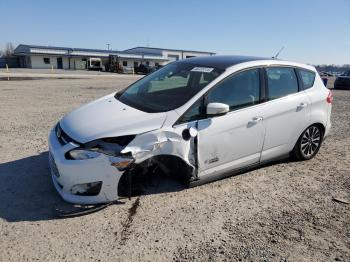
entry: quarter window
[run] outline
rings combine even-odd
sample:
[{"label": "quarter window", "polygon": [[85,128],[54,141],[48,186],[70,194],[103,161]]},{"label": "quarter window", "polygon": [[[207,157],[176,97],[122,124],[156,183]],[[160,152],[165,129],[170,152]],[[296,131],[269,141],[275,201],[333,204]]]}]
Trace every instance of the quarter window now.
[{"label": "quarter window", "polygon": [[200,99],[192,105],[182,116],[177,122],[176,124],[178,124],[190,122],[199,119],[201,115],[201,111],[202,99]]},{"label": "quarter window", "polygon": [[308,89],[312,87],[314,84],[315,77],[315,73],[310,71],[299,69],[298,70],[302,80],[304,89]]},{"label": "quarter window", "polygon": [[275,67],[266,69],[268,82],[268,100],[271,100],[286,96],[290,94],[297,93],[298,91],[298,84],[295,72],[293,68],[283,67]]},{"label": "quarter window", "polygon": [[219,103],[223,103],[229,105],[230,111],[235,110],[253,105],[259,103],[260,92],[259,71],[258,69],[252,69],[236,74],[232,76],[220,83],[212,90],[208,93],[207,102],[210,103],[218,102]]}]

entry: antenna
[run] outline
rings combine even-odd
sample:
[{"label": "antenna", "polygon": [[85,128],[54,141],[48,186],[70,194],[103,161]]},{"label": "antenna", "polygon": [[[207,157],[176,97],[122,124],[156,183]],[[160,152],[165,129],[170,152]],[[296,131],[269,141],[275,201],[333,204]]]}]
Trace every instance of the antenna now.
[{"label": "antenna", "polygon": [[271,58],[276,59],[277,59],[279,55],[282,51],[284,48],[284,46],[282,46],[280,50],[276,53],[276,55]]}]

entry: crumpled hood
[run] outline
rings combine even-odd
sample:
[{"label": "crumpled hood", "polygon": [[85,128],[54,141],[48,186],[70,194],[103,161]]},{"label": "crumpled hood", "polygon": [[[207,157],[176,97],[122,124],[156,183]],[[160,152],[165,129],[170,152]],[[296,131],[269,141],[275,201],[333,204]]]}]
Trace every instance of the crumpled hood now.
[{"label": "crumpled hood", "polygon": [[146,132],[160,128],[163,124],[166,118],[166,113],[147,113],[128,106],[122,103],[114,97],[114,94],[109,95],[87,104],[73,111],[67,115],[60,121],[60,125],[64,132],[77,141],[81,143],[89,142],[96,139],[108,137],[114,137],[126,135],[134,135]]}]

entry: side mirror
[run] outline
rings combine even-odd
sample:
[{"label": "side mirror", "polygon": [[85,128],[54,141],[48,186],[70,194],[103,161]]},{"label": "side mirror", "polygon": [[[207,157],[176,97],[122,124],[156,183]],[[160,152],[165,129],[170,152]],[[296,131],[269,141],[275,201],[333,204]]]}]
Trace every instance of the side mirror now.
[{"label": "side mirror", "polygon": [[207,115],[214,116],[219,115],[223,115],[229,112],[229,105],[222,103],[209,103],[207,106],[206,111]]}]

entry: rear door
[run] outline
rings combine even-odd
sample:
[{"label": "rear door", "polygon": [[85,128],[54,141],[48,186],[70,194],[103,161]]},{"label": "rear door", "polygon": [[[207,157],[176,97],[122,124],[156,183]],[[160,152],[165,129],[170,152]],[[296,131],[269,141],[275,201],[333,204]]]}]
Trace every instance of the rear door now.
[{"label": "rear door", "polygon": [[307,95],[300,87],[295,69],[291,67],[279,67],[266,67],[267,99],[268,100],[264,105],[263,116],[266,129],[265,140],[261,157],[261,161],[273,158],[289,152],[292,150],[296,141],[304,129],[308,126],[311,117],[310,114],[311,103]]}]

